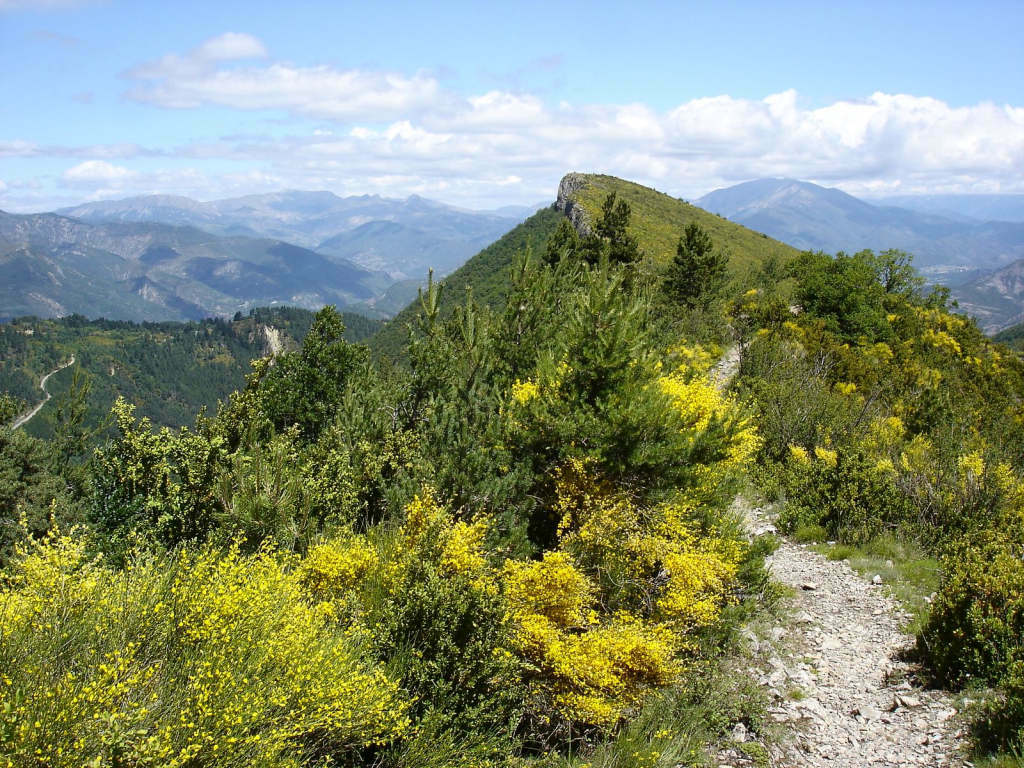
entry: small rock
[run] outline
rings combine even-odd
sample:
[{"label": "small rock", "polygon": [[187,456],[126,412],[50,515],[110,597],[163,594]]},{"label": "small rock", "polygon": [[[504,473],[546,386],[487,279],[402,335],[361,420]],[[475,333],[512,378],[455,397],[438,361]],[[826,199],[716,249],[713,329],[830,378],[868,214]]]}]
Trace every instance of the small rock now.
[{"label": "small rock", "polygon": [[801,584],[801,588],[806,591],[814,591],[818,588],[816,584],[812,582],[805,582]]},{"label": "small rock", "polygon": [[880,585],[884,582],[880,574],[875,574],[870,582],[874,585]]},{"label": "small rock", "polygon": [[875,707],[868,705],[863,705],[854,711],[854,715],[859,715],[866,720],[878,720],[881,716],[880,710]]}]

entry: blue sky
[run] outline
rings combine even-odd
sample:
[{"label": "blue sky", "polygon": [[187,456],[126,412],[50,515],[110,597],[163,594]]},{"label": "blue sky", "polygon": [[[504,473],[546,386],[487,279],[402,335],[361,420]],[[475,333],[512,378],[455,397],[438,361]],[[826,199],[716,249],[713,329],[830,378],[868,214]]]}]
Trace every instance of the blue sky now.
[{"label": "blue sky", "polygon": [[329,189],[340,194],[422,195],[473,208],[550,199],[561,175],[569,170],[612,172],[687,198],[758,176],[796,176],[868,196],[888,193],[1024,191],[1024,3],[852,3],[837,8],[821,3],[444,3],[281,3],[0,0],[0,209],[40,210],[91,199],[161,192],[206,199],[285,188]]}]

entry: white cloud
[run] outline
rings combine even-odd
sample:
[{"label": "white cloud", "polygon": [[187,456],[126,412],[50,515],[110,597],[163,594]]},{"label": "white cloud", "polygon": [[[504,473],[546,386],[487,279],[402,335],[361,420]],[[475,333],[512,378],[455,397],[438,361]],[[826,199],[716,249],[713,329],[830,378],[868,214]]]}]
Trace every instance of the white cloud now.
[{"label": "white cloud", "polygon": [[91,160],[83,162],[68,169],[63,173],[62,177],[66,182],[74,184],[106,184],[123,181],[134,176],[134,172],[122,166],[118,166],[101,160]]},{"label": "white cloud", "polygon": [[[1024,107],[981,104],[955,107],[933,98],[880,92],[811,109],[802,107],[793,89],[751,100],[724,95],[695,99],[661,111],[644,104],[549,104],[534,94],[499,90],[463,97],[428,76],[256,61],[268,54],[259,39],[235,32],[208,40],[182,56],[170,55],[136,69],[136,97],[164,107],[197,107],[208,104],[239,109],[267,109],[330,122],[287,136],[206,137],[180,147],[144,147],[129,143],[57,148],[14,138],[0,141],[0,157],[35,158],[70,157],[80,162],[50,182],[78,194],[171,192],[205,199],[282,188],[329,189],[341,194],[427,195],[472,208],[552,198],[559,178],[569,170],[603,172],[627,177],[689,199],[718,187],[768,175],[802,178],[857,193],[968,191],[1024,192]],[[134,171],[133,160],[142,157],[192,162],[191,170]],[[6,200],[14,196],[16,179],[6,175]]]},{"label": "white cloud", "polygon": [[[535,94],[500,89],[466,97],[446,89],[432,76],[274,62],[250,62],[269,55],[261,40],[241,33],[227,33],[204,42],[186,54],[170,54],[126,73],[135,83],[130,98],[167,108],[197,108],[208,105],[247,110],[267,110],[332,122],[337,128],[289,138],[205,141],[183,149],[190,158],[222,157],[256,165],[296,185],[409,183],[468,190],[497,179],[520,177],[525,200],[572,168],[630,175],[675,194],[694,196],[712,188],[760,176],[794,176],[845,187],[851,191],[888,185],[925,191],[937,185],[1024,189],[1024,108],[983,104],[955,108],[934,98],[877,92],[862,100],[844,100],[815,109],[801,108],[796,90],[788,90],[757,100],[721,95],[692,100],[662,111],[643,104],[549,104]],[[511,184],[498,191],[513,195]]]},{"label": "white cloud", "polygon": [[265,58],[268,54],[266,48],[259,39],[247,34],[241,33],[228,32],[205,41],[193,52],[196,57],[210,61],[224,61],[257,58]]},{"label": "white cloud", "polygon": [[223,62],[266,57],[267,51],[261,41],[249,34],[227,33],[206,41],[183,56],[171,54],[129,70],[124,76],[139,83],[127,93],[128,98],[164,107],[184,109],[212,105],[243,109],[263,109],[282,110],[295,114],[335,120],[354,119],[389,119],[436,104],[441,91],[437,81],[425,75],[405,75],[356,69],[342,70],[327,66],[300,67],[280,62],[258,67],[225,67]]}]

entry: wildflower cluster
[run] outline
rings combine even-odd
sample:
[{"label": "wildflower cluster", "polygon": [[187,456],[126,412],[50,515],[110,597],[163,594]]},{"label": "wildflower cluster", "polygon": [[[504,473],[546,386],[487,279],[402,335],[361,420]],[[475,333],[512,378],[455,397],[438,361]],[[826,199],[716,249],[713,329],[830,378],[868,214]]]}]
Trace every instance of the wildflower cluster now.
[{"label": "wildflower cluster", "polygon": [[329,628],[306,596],[293,559],[266,551],[250,556],[206,550],[182,553],[167,559],[137,558],[120,572],[86,557],[84,543],[73,533],[53,536],[22,554],[12,569],[13,578],[0,594],[0,664],[6,672],[0,691],[0,753],[10,764],[191,766],[294,765],[294,759],[313,753],[337,759],[361,749],[385,745],[408,730],[407,705],[387,673],[364,662],[362,649]]}]

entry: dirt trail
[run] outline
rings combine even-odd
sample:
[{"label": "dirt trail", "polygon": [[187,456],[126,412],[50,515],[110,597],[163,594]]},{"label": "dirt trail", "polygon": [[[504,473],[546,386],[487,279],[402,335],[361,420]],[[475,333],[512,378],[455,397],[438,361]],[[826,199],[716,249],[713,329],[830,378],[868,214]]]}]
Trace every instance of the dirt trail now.
[{"label": "dirt trail", "polygon": [[[785,626],[770,628],[762,639],[749,629],[746,633],[761,667],[749,670],[767,688],[772,702],[768,716],[786,730],[783,739],[771,748],[771,764],[778,767],[893,768],[904,766],[961,766],[966,763],[958,753],[964,737],[954,700],[943,692],[925,690],[916,684],[912,668],[897,658],[914,640],[901,629],[907,618],[885,584],[874,584],[854,572],[846,561],[832,561],[786,539],[769,559],[770,573],[776,581],[793,589],[792,618]],[[738,356],[731,350],[710,372],[717,386],[724,387],[738,369]],[[745,508],[751,535],[773,533],[775,529],[765,510]],[[719,766],[751,765],[751,761],[737,748],[719,754]],[[749,736],[741,729],[734,733],[735,741],[743,741]]]},{"label": "dirt trail", "polygon": [[17,418],[11,425],[12,430],[20,428],[34,417],[46,404],[52,397],[46,388],[46,384],[50,377],[75,363],[75,357],[73,354],[69,362],[56,368],[45,375],[40,382],[40,388],[44,393],[45,396],[43,400],[27,413]]}]

